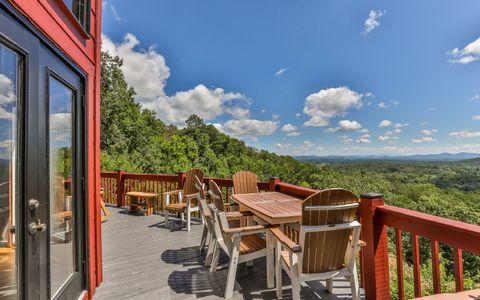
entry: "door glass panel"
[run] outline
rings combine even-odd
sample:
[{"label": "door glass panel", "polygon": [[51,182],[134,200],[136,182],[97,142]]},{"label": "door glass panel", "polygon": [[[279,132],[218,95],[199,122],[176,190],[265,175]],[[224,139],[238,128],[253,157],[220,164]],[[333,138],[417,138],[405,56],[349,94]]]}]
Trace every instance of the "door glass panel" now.
[{"label": "door glass panel", "polygon": [[15,299],[17,292],[16,248],[15,235],[12,230],[16,224],[16,214],[17,186],[18,182],[16,174],[17,167],[16,163],[17,129],[17,104],[19,69],[19,58],[17,54],[0,44],[0,299]]},{"label": "door glass panel", "polygon": [[49,151],[50,219],[50,258],[51,294],[53,296],[76,270],[75,259],[74,235],[75,231],[72,212],[74,209],[74,202],[72,190],[73,185],[72,144],[73,139],[72,132],[72,106],[75,95],[71,89],[53,77],[49,77]]}]

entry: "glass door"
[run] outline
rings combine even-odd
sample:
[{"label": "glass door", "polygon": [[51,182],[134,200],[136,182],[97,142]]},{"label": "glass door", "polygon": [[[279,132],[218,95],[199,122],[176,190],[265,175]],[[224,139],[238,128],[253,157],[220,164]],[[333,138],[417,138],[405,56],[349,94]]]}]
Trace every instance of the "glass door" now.
[{"label": "glass door", "polygon": [[17,262],[18,258],[17,247],[17,238],[15,232],[17,226],[18,178],[18,166],[17,149],[19,145],[18,137],[17,114],[22,87],[21,76],[23,60],[21,56],[12,49],[1,43],[0,44],[0,299],[16,299],[18,288],[18,277]]},{"label": "glass door", "polygon": [[86,227],[84,214],[85,208],[85,108],[83,99],[85,78],[79,70],[49,42],[29,24],[14,17],[13,7],[7,7],[0,1],[0,300],[24,300],[77,299],[86,288]]}]

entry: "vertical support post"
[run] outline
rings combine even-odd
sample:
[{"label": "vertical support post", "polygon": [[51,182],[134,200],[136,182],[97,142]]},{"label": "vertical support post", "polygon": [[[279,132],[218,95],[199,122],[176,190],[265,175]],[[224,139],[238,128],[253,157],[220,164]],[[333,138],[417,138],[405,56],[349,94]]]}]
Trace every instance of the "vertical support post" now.
[{"label": "vertical support post", "polygon": [[276,177],[271,177],[269,180],[269,191],[275,191],[276,185],[281,182],[280,178]]},{"label": "vertical support post", "polygon": [[177,172],[178,178],[178,189],[183,189],[184,182],[186,177],[186,172],[181,171],[183,172]]},{"label": "vertical support post", "polygon": [[433,241],[433,239],[430,243],[431,247],[432,269],[433,286],[435,295],[436,294],[440,294],[441,292],[440,271],[439,250],[439,245],[438,241]]},{"label": "vertical support post", "polygon": [[388,250],[387,227],[381,223],[380,215],[376,208],[380,206],[384,205],[384,200],[383,195],[374,193],[367,193],[362,195],[359,210],[359,215],[361,219],[362,229],[362,239],[367,243],[363,249],[364,261],[364,274],[365,278],[363,279],[365,292],[365,298],[371,300],[390,300],[389,271]]},{"label": "vertical support post", "polygon": [[125,204],[124,179],[125,171],[123,170],[117,170],[117,176],[116,180],[117,188],[117,207],[123,207]]},{"label": "vertical support post", "polygon": [[457,248],[453,248],[454,264],[454,272],[455,280],[456,292],[462,292],[464,289],[464,283],[463,276],[464,278],[463,270],[463,266],[462,249]]}]

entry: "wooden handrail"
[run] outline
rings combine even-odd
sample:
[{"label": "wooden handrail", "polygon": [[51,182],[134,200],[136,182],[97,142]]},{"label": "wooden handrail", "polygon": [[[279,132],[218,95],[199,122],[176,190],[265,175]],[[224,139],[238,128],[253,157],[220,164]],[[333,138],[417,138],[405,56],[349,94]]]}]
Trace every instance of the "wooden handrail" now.
[{"label": "wooden handrail", "polygon": [[381,222],[386,225],[398,229],[442,243],[452,247],[461,249],[480,256],[480,226],[431,215],[411,210],[388,205],[384,205],[378,208],[381,214]]}]

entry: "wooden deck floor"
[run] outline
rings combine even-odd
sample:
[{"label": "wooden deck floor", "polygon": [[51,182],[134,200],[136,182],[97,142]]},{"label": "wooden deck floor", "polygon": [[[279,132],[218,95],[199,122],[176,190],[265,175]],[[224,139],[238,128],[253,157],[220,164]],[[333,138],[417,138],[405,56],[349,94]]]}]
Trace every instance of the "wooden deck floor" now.
[{"label": "wooden deck floor", "polygon": [[[199,221],[193,224],[191,233],[180,227],[180,222],[170,225],[173,229],[165,229],[162,216],[158,215],[147,216],[139,215],[129,215],[126,209],[108,207],[112,213],[108,220],[102,224],[103,248],[104,282],[97,290],[93,300],[125,299],[222,299],[227,270],[224,269],[212,274],[202,266],[202,255],[198,249],[202,227]],[[257,260],[252,268],[240,264],[237,276],[237,283],[233,299],[276,299],[274,289],[266,289],[265,260]],[[327,293],[324,283],[314,282],[302,286],[302,299],[351,299],[349,283],[343,280],[334,280],[334,294]],[[291,299],[291,291],[288,279],[284,273],[284,299]]]}]

